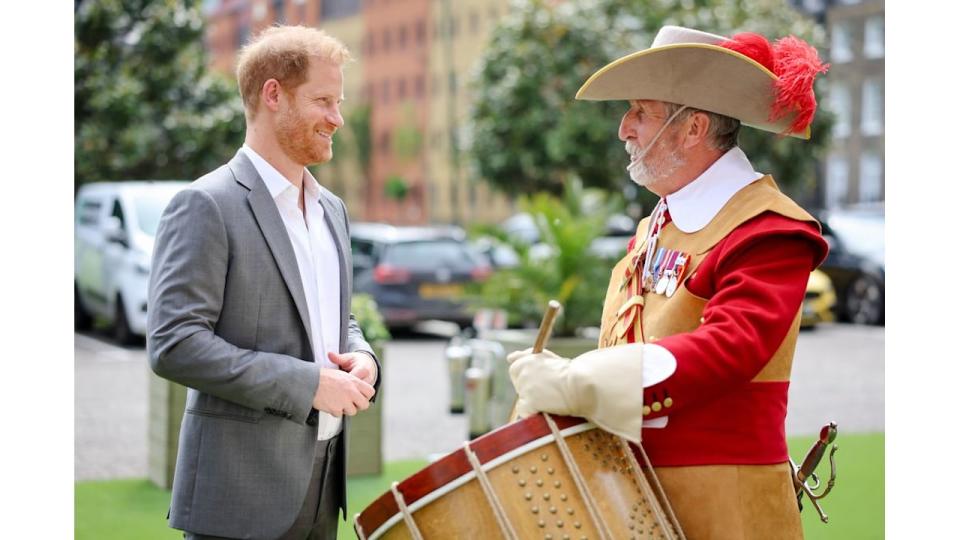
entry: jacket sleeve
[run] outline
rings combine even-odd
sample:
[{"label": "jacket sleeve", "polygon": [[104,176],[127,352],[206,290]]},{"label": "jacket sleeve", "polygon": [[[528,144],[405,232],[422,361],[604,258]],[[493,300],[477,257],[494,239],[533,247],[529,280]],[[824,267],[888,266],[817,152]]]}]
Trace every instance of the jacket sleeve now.
[{"label": "jacket sleeve", "polygon": [[175,196],[162,215],[156,238],[150,278],[148,302],[147,349],[152,369],[159,376],[248,408],[280,412],[289,419],[301,423],[306,423],[319,382],[319,365],[286,355],[242,349],[224,340],[215,333],[222,306],[230,255],[228,236],[219,208],[211,195],[203,190],[188,188]]},{"label": "jacket sleeve", "polygon": [[652,419],[704,403],[749,382],[762,370],[782,342],[798,314],[810,273],[826,253],[826,245],[815,226],[776,216],[749,222],[733,233],[712,251],[686,284],[690,292],[707,299],[701,324],[696,330],[659,339],[655,342],[672,353],[677,362],[676,371],[665,380],[645,389],[645,404],[670,397],[673,407],[650,412],[645,418]]}]

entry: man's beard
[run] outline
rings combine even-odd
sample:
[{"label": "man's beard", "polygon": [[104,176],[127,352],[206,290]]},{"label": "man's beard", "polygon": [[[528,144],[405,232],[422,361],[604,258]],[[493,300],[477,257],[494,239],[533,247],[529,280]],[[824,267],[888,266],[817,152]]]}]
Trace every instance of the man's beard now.
[{"label": "man's beard", "polygon": [[278,117],[277,130],[277,139],[280,146],[289,158],[300,164],[307,165],[329,161],[332,157],[332,150],[317,143],[318,136],[296,107],[291,106],[283,109]]},{"label": "man's beard", "polygon": [[[686,159],[681,153],[678,142],[662,139],[655,142],[655,147],[650,149],[640,160],[630,165],[629,170],[630,179],[638,185],[647,188],[669,178],[686,163]],[[627,153],[632,157],[642,151],[632,141],[628,141],[625,146]]]}]

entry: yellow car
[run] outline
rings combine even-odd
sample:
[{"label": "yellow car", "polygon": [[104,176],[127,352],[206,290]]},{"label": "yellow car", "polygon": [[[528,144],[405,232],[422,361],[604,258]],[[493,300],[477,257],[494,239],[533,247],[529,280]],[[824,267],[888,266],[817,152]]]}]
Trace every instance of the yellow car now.
[{"label": "yellow car", "polygon": [[837,300],[835,291],[829,276],[817,268],[810,274],[803,303],[801,322],[801,328],[810,328],[821,322],[834,321],[833,309]]}]

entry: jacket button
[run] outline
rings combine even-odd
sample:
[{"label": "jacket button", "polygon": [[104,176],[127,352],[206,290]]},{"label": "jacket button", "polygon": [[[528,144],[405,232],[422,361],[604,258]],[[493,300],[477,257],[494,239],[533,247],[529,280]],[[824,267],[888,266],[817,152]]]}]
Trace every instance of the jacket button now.
[{"label": "jacket button", "polygon": [[643,409],[643,416],[647,416],[651,414],[651,407],[649,406],[644,406]]},{"label": "jacket button", "polygon": [[662,407],[661,403],[657,401],[653,403],[651,407],[654,412],[659,412],[662,408]]},{"label": "jacket button", "polygon": [[668,397],[663,401],[663,406],[667,408],[672,407],[673,403],[673,402],[672,398]]},{"label": "jacket button", "polygon": [[316,410],[311,410],[306,422],[309,426],[313,427],[318,425],[318,415]]}]

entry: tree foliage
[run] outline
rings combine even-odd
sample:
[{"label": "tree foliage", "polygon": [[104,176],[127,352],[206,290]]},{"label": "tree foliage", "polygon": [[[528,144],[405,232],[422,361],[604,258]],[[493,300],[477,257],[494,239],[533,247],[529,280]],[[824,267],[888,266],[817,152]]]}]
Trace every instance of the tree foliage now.
[{"label": "tree foliage", "polygon": [[242,105],[234,81],[207,71],[203,43],[203,22],[199,2],[187,0],[83,0],[76,5],[75,22],[75,186],[88,181],[157,178],[195,178],[225,162],[242,142],[244,126]]},{"label": "tree foliage", "polygon": [[[594,71],[619,56],[648,47],[659,28],[670,23],[724,35],[745,31],[759,32],[773,39],[792,33],[817,45],[823,42],[822,30],[778,0],[584,0],[558,3],[546,0],[520,0],[511,14],[495,31],[473,82],[477,98],[471,112],[471,157],[479,175],[497,188],[509,194],[532,193],[543,190],[558,194],[566,182],[578,177],[585,185],[620,191],[629,181],[625,168],[628,160],[616,133],[620,117],[627,108],[624,102],[585,102],[573,100],[577,90]],[[817,114],[811,141],[783,138],[747,127],[742,130],[741,145],[759,170],[772,173],[780,183],[794,186],[812,181],[817,160],[828,143],[829,115]]]}]

